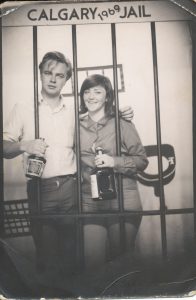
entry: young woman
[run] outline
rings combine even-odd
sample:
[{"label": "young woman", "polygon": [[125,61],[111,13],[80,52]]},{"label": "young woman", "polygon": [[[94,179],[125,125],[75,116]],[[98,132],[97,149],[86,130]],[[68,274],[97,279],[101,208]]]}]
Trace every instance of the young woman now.
[{"label": "young woman", "polygon": [[[113,168],[114,172],[122,174],[123,194],[124,207],[125,211],[136,211],[142,209],[136,178],[137,172],[145,169],[148,163],[145,151],[134,125],[130,122],[120,119],[121,138],[121,156],[116,156],[116,145],[115,118],[113,108],[113,103],[114,99],[112,86],[110,81],[107,77],[96,74],[85,79],[81,87],[80,93],[81,101],[81,113],[89,112],[81,118],[80,127],[81,149],[82,175],[82,200],[84,212],[110,212],[118,209],[118,199],[94,201],[91,196],[90,174],[95,167],[101,168],[105,167],[109,167]],[[84,227],[84,244],[85,262],[87,268],[98,266],[106,261],[108,256],[108,248],[110,255],[110,259],[120,254],[120,232],[119,219],[117,216],[107,217],[91,217],[86,219]],[[125,219],[126,245],[126,249],[129,253],[134,246],[136,236],[141,220],[141,216],[130,216]],[[104,154],[95,157],[95,151],[96,147],[100,147],[104,150]]]}]

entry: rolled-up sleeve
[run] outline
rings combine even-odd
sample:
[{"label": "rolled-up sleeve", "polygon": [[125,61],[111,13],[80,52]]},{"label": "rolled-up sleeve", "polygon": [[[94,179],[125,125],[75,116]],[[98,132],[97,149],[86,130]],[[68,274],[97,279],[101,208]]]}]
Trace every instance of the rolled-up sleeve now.
[{"label": "rolled-up sleeve", "polygon": [[139,136],[135,127],[133,123],[130,123],[122,120],[121,123],[121,150],[122,156],[114,156],[114,171],[120,173],[127,175],[135,175],[139,172],[142,171],[146,168],[148,164],[148,160],[146,154],[145,149],[142,144]]},{"label": "rolled-up sleeve", "polygon": [[15,104],[15,105],[9,116],[9,117],[5,123],[4,127],[3,128],[3,140],[11,141],[16,142],[22,139],[23,132],[22,113],[26,114],[25,113],[25,111],[21,112],[21,109],[19,104]]}]

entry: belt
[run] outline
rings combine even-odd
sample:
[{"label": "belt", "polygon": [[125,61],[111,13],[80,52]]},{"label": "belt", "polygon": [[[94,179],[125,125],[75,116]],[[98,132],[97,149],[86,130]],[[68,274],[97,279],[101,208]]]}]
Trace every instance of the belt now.
[{"label": "belt", "polygon": [[[74,174],[61,175],[54,177],[51,178],[62,178],[71,177],[76,178],[76,173]],[[49,177],[48,179],[50,179]],[[43,177],[43,179],[44,179],[44,178]],[[47,178],[46,177],[46,179],[47,179]]]},{"label": "belt", "polygon": [[41,178],[41,182],[42,180],[43,182],[45,181],[49,181],[52,180],[50,181],[61,179],[65,179],[71,177],[72,178],[76,178],[76,173],[74,174],[69,174],[56,176],[47,178]]},{"label": "belt", "polygon": [[50,182],[54,184],[54,182],[57,188],[62,184],[65,179],[74,178],[76,178],[76,174],[68,174],[66,175],[62,175],[50,178],[42,179],[41,182],[44,186],[44,184],[49,184]]},{"label": "belt", "polygon": [[[47,178],[41,178],[41,185],[43,189],[47,184],[47,186],[50,185],[52,187],[56,186],[57,188],[62,184],[65,179],[74,178],[75,180],[76,176],[76,172],[75,174],[71,174],[61,175],[53,177]],[[37,179],[35,178],[31,179],[30,178],[29,182],[32,182]]]}]

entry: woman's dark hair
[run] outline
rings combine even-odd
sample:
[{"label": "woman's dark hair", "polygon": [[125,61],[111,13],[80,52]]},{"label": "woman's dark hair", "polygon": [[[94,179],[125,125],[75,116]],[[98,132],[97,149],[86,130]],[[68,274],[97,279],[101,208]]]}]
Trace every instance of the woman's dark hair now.
[{"label": "woman's dark hair", "polygon": [[114,114],[113,105],[114,95],[112,86],[110,81],[109,78],[99,74],[94,74],[86,78],[82,84],[80,91],[80,101],[81,99],[80,108],[81,109],[80,113],[84,113],[88,111],[87,107],[86,107],[83,96],[84,96],[84,91],[88,89],[100,85],[98,86],[102,86],[105,89],[106,93],[106,97],[107,101],[105,104],[105,112],[107,116],[113,116]]},{"label": "woman's dark hair", "polygon": [[47,61],[52,60],[65,64],[67,68],[66,73],[66,80],[68,80],[72,75],[72,65],[69,59],[66,57],[60,52],[55,51],[51,52],[47,52],[44,56],[40,64],[39,65],[40,72],[42,73],[43,67]]}]

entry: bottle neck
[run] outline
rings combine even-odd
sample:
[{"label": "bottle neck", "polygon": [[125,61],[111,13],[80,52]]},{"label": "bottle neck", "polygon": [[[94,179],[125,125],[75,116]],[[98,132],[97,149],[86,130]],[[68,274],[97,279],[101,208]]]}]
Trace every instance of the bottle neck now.
[{"label": "bottle neck", "polygon": [[34,155],[30,155],[29,158],[29,159],[33,159],[37,160],[42,161],[45,163],[46,163],[46,159],[47,158],[43,157],[33,154]]},{"label": "bottle neck", "polygon": [[103,153],[103,149],[100,147],[96,147],[98,148],[95,148],[96,157],[98,155],[102,155]]},{"label": "bottle neck", "polygon": [[98,155],[102,155],[103,153],[103,151],[99,150],[100,151],[96,151],[96,157]]}]

